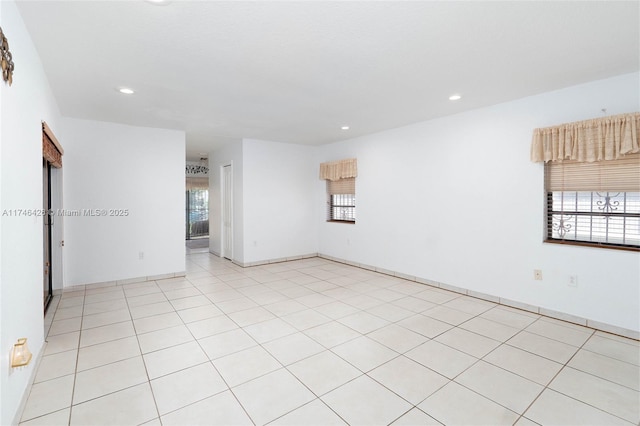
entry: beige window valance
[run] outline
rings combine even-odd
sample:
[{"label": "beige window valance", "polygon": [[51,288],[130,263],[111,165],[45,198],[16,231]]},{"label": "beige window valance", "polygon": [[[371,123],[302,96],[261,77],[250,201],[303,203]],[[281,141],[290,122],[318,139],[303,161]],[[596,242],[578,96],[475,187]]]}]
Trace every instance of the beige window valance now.
[{"label": "beige window valance", "polygon": [[357,177],[357,159],[347,159],[338,161],[321,163],[320,166],[320,179],[323,179],[331,181],[336,181],[342,179],[353,178]]},{"label": "beige window valance", "polygon": [[209,177],[186,177],[186,190],[204,190],[209,188]]},{"label": "beige window valance", "polygon": [[573,160],[580,162],[589,162],[618,159],[627,154],[640,152],[640,112],[631,113],[564,124],[557,126],[535,129],[534,131],[531,149],[531,162]]},{"label": "beige window valance", "polygon": [[53,167],[58,168],[62,168],[62,156],[64,152],[59,142],[49,127],[46,122],[42,121],[42,146],[43,158],[47,160]]}]

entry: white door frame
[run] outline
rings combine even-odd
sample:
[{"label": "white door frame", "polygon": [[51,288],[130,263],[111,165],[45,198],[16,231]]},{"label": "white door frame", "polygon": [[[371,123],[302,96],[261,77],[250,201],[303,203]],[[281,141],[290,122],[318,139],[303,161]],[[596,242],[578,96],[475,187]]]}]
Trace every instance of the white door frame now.
[{"label": "white door frame", "polygon": [[[233,260],[233,164],[231,163],[220,165],[221,198],[220,202],[221,210],[221,257]],[[228,176],[225,176],[226,171],[228,166]]]}]

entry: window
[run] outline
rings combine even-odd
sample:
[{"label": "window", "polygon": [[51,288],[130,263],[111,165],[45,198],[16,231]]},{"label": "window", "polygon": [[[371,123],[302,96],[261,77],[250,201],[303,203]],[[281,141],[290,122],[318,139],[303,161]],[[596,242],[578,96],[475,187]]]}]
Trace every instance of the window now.
[{"label": "window", "polygon": [[355,194],[330,194],[330,208],[328,221],[340,221],[355,222]]},{"label": "window", "polygon": [[332,222],[355,223],[356,219],[355,208],[355,179],[357,175],[357,159],[347,159],[332,162],[320,163],[320,178],[326,180],[327,194],[327,221]]},{"label": "window", "polygon": [[333,181],[327,181],[328,209],[327,221],[335,221],[355,223],[355,178],[347,178]]},{"label": "window", "polygon": [[546,241],[631,249],[640,251],[640,154],[629,154],[616,160],[600,161],[589,163],[572,161],[545,163],[546,213]]}]

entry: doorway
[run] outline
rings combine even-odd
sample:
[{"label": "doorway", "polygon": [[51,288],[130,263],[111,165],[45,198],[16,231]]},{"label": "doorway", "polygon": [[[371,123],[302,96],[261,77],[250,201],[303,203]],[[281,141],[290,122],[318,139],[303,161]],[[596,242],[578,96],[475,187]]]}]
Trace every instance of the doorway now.
[{"label": "doorway", "polygon": [[46,311],[52,299],[54,286],[62,286],[62,248],[63,244],[62,225],[62,215],[55,214],[61,211],[62,205],[62,173],[61,175],[63,149],[51,130],[46,123],[42,121],[42,181],[43,187],[42,205],[43,213],[42,217],[43,235],[43,310]]},{"label": "doorway", "polygon": [[52,298],[53,292],[52,263],[52,228],[54,215],[50,213],[51,209],[51,164],[47,159],[43,158],[43,168],[42,172],[43,180],[43,210],[46,214],[43,214],[43,300],[43,308],[45,312]]},{"label": "doorway", "polygon": [[232,195],[233,191],[232,170],[232,165],[227,165],[222,167],[222,176],[221,183],[222,189],[221,193],[222,203],[221,202],[222,212],[221,216],[222,222],[222,232],[221,245],[222,257],[232,260],[233,256],[233,199]]}]

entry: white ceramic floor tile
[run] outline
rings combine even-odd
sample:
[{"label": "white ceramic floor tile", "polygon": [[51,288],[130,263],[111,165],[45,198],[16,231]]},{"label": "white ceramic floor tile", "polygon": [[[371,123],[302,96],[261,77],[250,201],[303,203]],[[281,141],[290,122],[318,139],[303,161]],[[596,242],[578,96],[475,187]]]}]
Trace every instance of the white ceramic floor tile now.
[{"label": "white ceramic floor tile", "polygon": [[548,359],[523,350],[506,344],[504,344],[483,358],[485,361],[521,376],[539,384],[546,386],[561,369],[562,365]]},{"label": "white ceramic floor tile", "polygon": [[320,396],[354,379],[362,374],[359,370],[330,351],[325,351],[289,366],[288,369],[292,373],[313,392],[317,395]]},{"label": "white ceramic floor tile", "polygon": [[236,312],[229,314],[229,317],[236,323],[240,326],[244,327],[260,322],[275,318],[275,316],[271,313],[262,307],[256,307]]},{"label": "white ceramic floor tile", "polygon": [[581,328],[576,328],[560,325],[540,319],[527,327],[526,331],[533,333],[568,344],[579,347],[583,345],[589,338],[593,334],[593,330],[585,327]]},{"label": "white ceramic floor tile", "polygon": [[570,426],[581,425],[623,425],[630,426],[631,424],[618,417],[614,416],[589,405],[549,389],[545,389],[542,394],[525,413],[526,417],[541,425],[551,425],[549,424]]},{"label": "white ceramic floor tile", "polygon": [[297,332],[296,328],[279,318],[274,318],[244,327],[244,330],[255,339],[258,343],[265,343]]},{"label": "white ceramic floor tile", "polygon": [[69,425],[70,414],[71,408],[67,408],[62,410],[58,411],[26,421],[18,423],[21,426],[43,426],[64,425]]},{"label": "white ceramic floor tile", "polygon": [[308,309],[306,306],[294,300],[287,299],[282,301],[266,305],[263,307],[275,315],[280,317],[297,312]]},{"label": "white ceramic floor tile", "polygon": [[71,406],[74,382],[74,375],[65,376],[32,385],[22,416],[21,420],[24,421],[48,414]]},{"label": "white ceramic floor tile", "polygon": [[54,320],[59,320],[68,319],[76,317],[80,317],[83,315],[83,311],[84,307],[81,305],[77,305],[79,306],[75,306],[67,308],[58,308],[55,312]]},{"label": "white ceramic floor tile", "polygon": [[73,332],[51,336],[47,337],[46,342],[47,342],[45,350],[44,355],[51,355],[56,353],[65,352],[73,349],[77,349],[79,346],[80,331],[75,331],[77,332]]},{"label": "white ceramic floor tile", "polygon": [[75,386],[73,396],[73,403],[78,404],[117,391],[146,382],[148,379],[142,358],[143,357],[139,356],[81,372],[76,374]]},{"label": "white ceramic floor tile", "polygon": [[133,307],[130,307],[131,315],[134,320],[166,313],[172,312],[176,311],[172,304],[168,301],[161,302]]},{"label": "white ceramic floor tile", "polygon": [[394,324],[389,325],[367,334],[368,337],[399,353],[403,353],[418,346],[428,340],[428,338],[405,328]]},{"label": "white ceramic floor tile", "polygon": [[212,361],[230,387],[233,387],[268,373],[282,368],[282,364],[280,363],[264,349],[259,346],[255,346]]},{"label": "white ceramic floor tile", "polygon": [[216,306],[224,313],[229,314],[254,308],[260,306],[251,299],[247,297],[241,297],[219,302],[216,302]]},{"label": "white ceramic floor tile", "polygon": [[555,340],[549,339],[539,335],[523,331],[518,334],[506,342],[509,345],[517,347],[521,349],[541,356],[565,365],[565,363],[577,352],[578,348]]},{"label": "white ceramic floor tile", "polygon": [[223,314],[222,311],[212,304],[206,304],[208,305],[201,306],[180,310],[177,313],[180,317],[184,323],[188,323],[197,321],[207,319],[218,316]]},{"label": "white ceramic floor tile", "polygon": [[525,313],[521,313],[508,310],[501,306],[496,306],[496,307],[479,315],[486,319],[501,323],[502,324],[521,329],[525,328],[534,322],[540,316]]},{"label": "white ceramic floor tile", "polygon": [[609,357],[585,350],[579,350],[568,364],[571,367],[607,380],[611,381],[638,391],[640,391],[640,367],[636,365],[617,360]]},{"label": "white ceramic floor tile", "polygon": [[551,383],[549,388],[591,405],[601,410],[617,416],[635,424],[640,423],[640,393],[631,389],[569,367],[565,367]]},{"label": "white ceramic floor tile", "polygon": [[450,380],[418,363],[403,356],[401,356],[386,363],[368,373],[368,375],[409,402],[415,405],[419,403],[450,381]]},{"label": "white ceramic floor tile", "polygon": [[233,389],[234,393],[255,424],[265,424],[313,400],[315,396],[290,373],[286,369],[281,369],[243,384]]},{"label": "white ceramic floor tile", "polygon": [[466,330],[456,327],[436,337],[434,340],[473,356],[477,358],[481,358],[493,350],[500,345],[500,342],[494,340]]},{"label": "white ceramic floor tile", "polygon": [[333,410],[349,424],[386,425],[399,418],[413,407],[401,398],[367,376],[362,376],[323,396],[322,400]]},{"label": "white ceramic floor tile", "polygon": [[153,379],[184,369],[209,361],[207,356],[200,347],[196,341],[190,342],[164,349],[146,354],[143,357],[149,378]]},{"label": "white ceramic floor tile", "polygon": [[134,336],[124,338],[81,348],[78,355],[77,371],[82,371],[110,363],[138,356],[141,354],[137,338]]},{"label": "white ceramic floor tile", "polygon": [[414,408],[392,423],[393,426],[415,426],[419,425],[424,426],[440,426],[441,424],[418,408]]},{"label": "white ceramic floor tile", "polygon": [[82,330],[90,329],[120,322],[130,321],[132,319],[130,314],[129,309],[118,309],[120,310],[110,311],[106,312],[92,315],[84,315],[82,323]]},{"label": "white ceramic floor tile", "polygon": [[212,396],[228,389],[226,385],[214,367],[209,363],[205,363],[158,378],[151,381],[151,385],[158,409],[161,416],[188,405]]},{"label": "white ceramic floor tile", "polygon": [[262,346],[283,365],[288,365],[315,354],[325,351],[325,348],[321,345],[302,333],[298,332],[269,342]]},{"label": "white ceramic floor tile", "polygon": [[473,315],[459,310],[440,305],[426,310],[422,312],[422,314],[453,325],[458,325],[474,317]]},{"label": "white ceramic floor tile", "polygon": [[605,337],[597,333],[587,341],[583,347],[583,349],[613,358],[622,361],[636,365],[640,365],[640,345],[638,342],[628,339],[624,339],[624,341],[616,340]]},{"label": "white ceramic floor tile", "polygon": [[174,299],[170,301],[171,304],[176,311],[180,310],[199,307],[202,306],[213,305],[211,301],[206,297],[202,295],[196,295],[198,296],[185,297],[187,298]]},{"label": "white ceramic floor tile", "polygon": [[169,312],[163,314],[137,319],[132,322],[138,335],[172,327],[184,325],[180,317],[176,312]]},{"label": "white ceramic floor tile", "polygon": [[337,322],[330,322],[304,331],[304,333],[319,343],[328,348],[330,348],[349,341],[361,336],[359,333],[346,326]]},{"label": "white ceramic floor tile", "polygon": [[282,319],[294,327],[298,330],[302,331],[331,321],[331,318],[321,314],[312,309],[307,309],[283,316]]},{"label": "white ceramic floor tile", "polygon": [[362,371],[367,372],[398,356],[399,354],[367,337],[363,336],[333,348],[332,351]]},{"label": "white ceramic floor tile", "polygon": [[187,324],[188,329],[196,339],[199,339],[238,328],[235,322],[225,315],[221,315],[210,318],[193,322]]},{"label": "white ceramic floor tile", "polygon": [[173,327],[138,335],[139,344],[143,354],[155,351],[191,341],[194,339],[190,331],[183,325]]},{"label": "white ceramic floor tile", "polygon": [[388,321],[367,312],[361,311],[342,318],[337,321],[353,329],[362,334],[366,334],[373,331],[381,328],[389,324]]},{"label": "white ceramic floor tile", "polygon": [[210,359],[213,360],[257,345],[257,342],[252,338],[243,330],[239,328],[238,329],[232,330],[201,339],[197,341]]},{"label": "white ceramic floor tile", "polygon": [[128,337],[136,335],[133,321],[126,321],[81,331],[80,337],[80,348],[103,343],[110,341]]},{"label": "white ceramic floor tile", "polygon": [[410,358],[448,378],[452,379],[475,363],[477,359],[469,355],[432,340],[425,343],[406,353],[405,355]]},{"label": "white ceramic floor tile", "polygon": [[38,366],[38,370],[34,382],[37,383],[75,373],[78,352],[77,348],[69,351],[43,356]]},{"label": "white ceramic floor tile", "polygon": [[112,311],[117,310],[126,309],[130,306],[125,299],[116,300],[86,304],[84,307],[84,315],[90,315]]},{"label": "white ceramic floor tile", "polygon": [[483,361],[479,361],[457,377],[455,381],[497,403],[504,406],[517,413],[522,414],[525,410],[543,390],[542,386],[503,369],[494,366]]},{"label": "white ceramic floor tile", "polygon": [[270,425],[293,426],[332,426],[347,425],[344,421],[324,403],[320,400],[316,399],[297,409],[273,421]]},{"label": "white ceramic floor tile", "polygon": [[359,311],[358,309],[352,306],[346,304],[339,301],[335,301],[333,302],[316,307],[315,310],[325,316],[335,320],[339,319]]},{"label": "white ceramic floor tile", "polygon": [[454,382],[450,382],[419,405],[419,408],[441,423],[447,425],[511,425],[519,418],[517,414],[498,404],[489,400],[466,388]]},{"label": "white ceramic floor tile", "polygon": [[68,333],[72,332],[79,331],[81,327],[82,317],[77,317],[73,318],[60,320],[54,320],[49,331],[48,335],[51,336]]},{"label": "white ceramic floor tile", "polygon": [[451,300],[448,302],[444,303],[444,306],[456,309],[474,315],[479,315],[483,313],[496,306],[495,303],[485,301],[467,296],[462,296]]},{"label": "white ceramic floor tile", "polygon": [[391,303],[402,308],[406,309],[415,313],[420,313],[437,306],[435,303],[416,297],[412,296],[408,296],[403,298],[396,300]]},{"label": "white ceramic floor tile", "polygon": [[132,297],[127,298],[127,303],[130,308],[137,307],[145,305],[153,304],[167,301],[167,299],[162,292],[158,289],[157,293],[148,294],[140,296]]},{"label": "white ceramic floor tile", "polygon": [[398,322],[397,324],[417,333],[421,334],[429,338],[433,338],[452,328],[453,326],[438,320],[419,314],[413,316]]},{"label": "white ceramic floor tile", "polygon": [[467,330],[501,342],[504,342],[518,333],[520,329],[512,327],[480,317],[476,317],[471,319],[460,325],[460,327]]},{"label": "white ceramic floor tile", "polygon": [[70,425],[111,425],[140,424],[158,417],[158,413],[155,404],[149,383],[144,383],[84,403],[72,406]]},{"label": "white ceramic floor tile", "polygon": [[243,425],[252,426],[253,424],[239,403],[230,391],[225,391],[216,395],[197,402],[162,416],[162,425],[167,426],[182,426],[186,425],[195,426],[224,425]]}]

